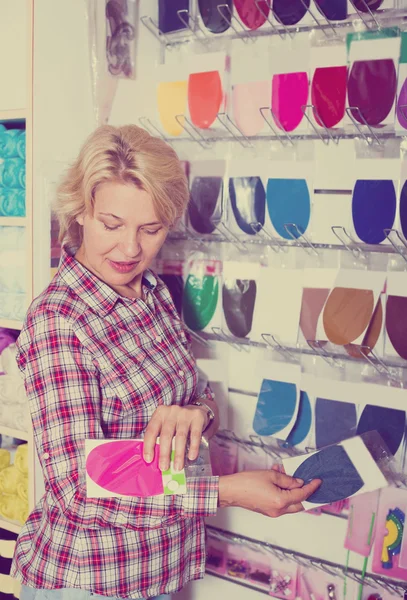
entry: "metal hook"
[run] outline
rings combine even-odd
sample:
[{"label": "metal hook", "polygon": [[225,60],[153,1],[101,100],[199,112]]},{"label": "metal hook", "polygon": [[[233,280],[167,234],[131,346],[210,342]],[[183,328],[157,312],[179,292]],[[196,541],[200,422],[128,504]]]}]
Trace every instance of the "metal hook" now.
[{"label": "metal hook", "polygon": [[[359,108],[360,107],[347,107],[346,112],[349,117],[359,133],[370,147],[374,142],[375,140],[378,145],[382,145],[379,139],[371,127],[366,121]],[[363,124],[368,128],[371,135],[373,139],[369,141],[369,138],[363,131],[360,126],[360,123],[353,117],[352,111],[357,111],[361,120],[363,120]]]},{"label": "metal hook", "polygon": [[283,28],[285,32],[286,33],[282,33],[279,28],[275,25],[269,17],[263,10],[259,5],[260,0],[255,0],[255,4],[258,10],[261,14],[267,21],[274,31],[284,40],[286,35],[290,36],[288,37],[293,37],[292,33],[288,27],[284,24],[280,23]]},{"label": "metal hook", "polygon": [[150,33],[152,33],[154,36],[161,44],[164,43],[170,47],[171,49],[170,42],[167,37],[159,28],[149,15],[145,15],[140,18],[140,20]]},{"label": "metal hook", "polygon": [[[224,111],[223,113],[218,113],[216,118],[226,130],[228,132],[229,132],[238,143],[245,148],[252,147],[254,146],[248,138],[230,118]],[[235,134],[232,128],[238,131],[240,138]]]},{"label": "metal hook", "polygon": [[260,232],[266,236],[271,243],[270,246],[273,251],[277,253],[282,250],[285,252],[286,248],[279,240],[268,233],[264,227],[260,222],[253,222],[249,224],[252,229],[256,234]]},{"label": "metal hook", "polygon": [[[279,352],[284,355],[288,355],[291,359],[295,359],[295,356],[286,347],[279,343],[276,339],[274,335],[266,333],[261,333],[261,336],[267,346]],[[272,342],[269,341],[268,338],[272,338]]]},{"label": "metal hook", "polygon": [[333,233],[341,243],[355,258],[359,258],[363,253],[359,247],[352,247],[347,244],[340,236],[336,230],[342,230],[344,234],[350,240],[352,244],[354,243],[351,237],[343,226],[331,226],[331,229]]},{"label": "metal hook", "polygon": [[[370,24],[370,23],[366,21],[363,15],[363,12],[358,9],[355,5],[355,4],[354,0],[350,0],[351,3],[356,12],[359,16],[360,18],[368,29],[371,29]],[[381,26],[379,22],[376,18],[374,14],[368,5],[365,0],[361,0],[363,3],[368,12],[375,23],[377,28],[381,31]]]},{"label": "metal hook", "polygon": [[322,28],[320,23],[319,21],[311,10],[309,5],[304,1],[306,0],[300,0],[301,3],[305,9],[310,15],[315,22],[318,28],[322,31],[325,36],[325,37],[329,37],[326,31],[325,32],[325,28]]},{"label": "metal hook", "polygon": [[151,135],[155,136],[158,135],[160,139],[161,139],[167,143],[171,143],[170,142],[154,124],[149,117],[141,117],[138,119],[141,126],[148,131]]},{"label": "metal hook", "polygon": [[[207,41],[208,37],[205,32],[200,25],[198,20],[192,17],[192,16],[187,9],[177,10],[177,15],[182,24],[196,37],[199,41]],[[196,28],[201,33],[204,39],[200,38],[196,32]],[[194,23],[193,24],[194,28],[191,27],[190,22]]]},{"label": "metal hook", "polygon": [[194,331],[189,328],[185,326],[189,335],[197,342],[206,347],[211,348],[211,344],[210,344],[209,340],[207,340]]},{"label": "metal hook", "polygon": [[[217,10],[219,14],[228,24],[239,37],[242,41],[246,43],[248,41],[253,39],[250,32],[244,28],[238,20],[233,14],[228,4],[217,4]],[[240,32],[233,24],[234,20],[241,27]],[[228,17],[224,14],[223,10],[226,10],[228,13]],[[244,34],[242,37],[242,33]]]},{"label": "metal hook", "polygon": [[[327,17],[320,7],[316,2],[316,7],[319,13],[324,19],[329,27],[333,32],[336,38],[337,36],[337,30],[333,24]],[[322,29],[321,25],[320,26]]]},{"label": "metal hook", "polygon": [[[329,141],[332,140],[335,144],[339,144],[339,136],[333,136],[330,131],[323,122],[314,104],[301,105],[301,110],[311,126],[315,132],[321,140],[325,145],[329,145]],[[324,129],[328,137],[328,138],[323,137],[323,136],[307,113],[307,108],[311,108],[313,110],[314,114],[321,125]]]},{"label": "metal hook", "polygon": [[242,349],[247,350],[244,347],[236,343],[231,337],[226,334],[225,333],[222,328],[218,327],[212,327],[211,329],[215,336],[217,336],[220,340],[225,342],[232,347],[236,349],[241,353]]},{"label": "metal hook", "polygon": [[[286,142],[284,141],[284,137],[277,131],[273,125],[265,115],[264,112],[267,111],[272,115],[273,115],[272,110],[270,107],[261,107],[260,106],[259,111],[263,119],[269,127],[278,140],[282,145],[284,147],[286,147]],[[287,142],[293,146],[294,146],[294,143],[292,139],[286,131],[285,133],[285,138],[289,141]]]},{"label": "metal hook", "polygon": [[[230,230],[226,225],[226,224],[222,222],[215,226],[216,231],[218,231],[226,242],[231,243],[241,252],[246,253],[248,252],[246,245],[233,233]],[[223,227],[228,233],[229,237],[220,231],[219,227]]]},{"label": "metal hook", "polygon": [[[174,116],[177,122],[184,130],[188,134],[192,140],[198,143],[202,148],[206,149],[210,147],[210,143],[205,139],[199,131],[184,114],[179,114]],[[185,127],[185,122],[188,126],[194,133]]]},{"label": "metal hook", "polygon": [[321,344],[320,340],[310,340],[306,339],[307,343],[311,349],[311,350],[316,351],[319,356],[332,367],[333,366],[343,368],[343,363],[337,360],[326,351]]},{"label": "metal hook", "polygon": [[[285,223],[284,228],[288,234],[294,241],[299,243],[302,248],[309,254],[310,254],[309,250],[317,256],[320,256],[316,248],[312,243],[299,228],[297,224],[293,223]],[[290,230],[292,227],[296,232],[297,235],[293,234]],[[305,244],[301,243],[301,239],[305,240]]]},{"label": "metal hook", "polygon": [[[357,350],[362,357],[381,375],[385,374],[392,380],[399,383],[399,380],[394,377],[389,368],[380,358],[376,355],[371,347],[366,345],[362,345],[357,348]],[[378,364],[373,361],[369,355],[370,355],[376,360]]]},{"label": "metal hook", "polygon": [[403,247],[407,249],[407,244],[402,238],[398,230],[394,229],[389,229],[387,228],[383,230],[386,236],[386,237],[393,247],[398,254],[407,262],[407,257],[405,254],[399,247],[391,238],[391,233],[395,233],[400,242],[402,243]]}]

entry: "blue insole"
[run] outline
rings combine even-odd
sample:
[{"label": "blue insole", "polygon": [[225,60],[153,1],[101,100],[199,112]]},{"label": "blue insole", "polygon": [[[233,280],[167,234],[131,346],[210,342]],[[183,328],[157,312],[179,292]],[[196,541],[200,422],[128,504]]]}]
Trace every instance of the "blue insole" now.
[{"label": "blue insole", "polygon": [[[271,222],[279,235],[285,239],[299,238],[305,232],[309,224],[311,209],[310,195],[307,183],[305,179],[282,179],[274,178],[268,180],[267,187],[267,206]],[[296,227],[289,226],[289,232],[284,225],[295,223]]]},{"label": "blue insole", "polygon": [[260,223],[264,227],[265,217],[265,207],[266,195],[264,187],[260,177],[234,177],[229,179],[229,196],[234,216],[239,227],[244,233],[254,236],[257,230],[251,225]]},{"label": "blue insole", "polygon": [[379,244],[387,237],[383,230],[392,228],[396,213],[396,206],[397,202],[394,184],[392,180],[358,180],[355,185],[353,192],[352,203],[352,216],[355,229],[358,236],[363,242],[371,244]]},{"label": "blue insole", "polygon": [[305,440],[310,430],[312,421],[312,415],[311,406],[308,395],[305,391],[300,391],[299,405],[296,422],[286,441],[286,446],[294,446],[299,444]]},{"label": "blue insole", "polygon": [[326,446],[340,442],[356,435],[357,423],[357,414],[355,405],[351,403],[337,401],[320,398],[316,398],[315,410],[316,448],[322,448]]},{"label": "blue insole", "polygon": [[296,384],[266,379],[263,379],[254,417],[253,426],[254,431],[259,435],[268,436],[272,436],[283,430],[290,422],[295,412],[297,400]]},{"label": "blue insole", "polygon": [[357,434],[359,435],[369,431],[376,431],[380,434],[392,455],[396,454],[403,439],[405,430],[406,419],[406,415],[405,411],[384,407],[372,405],[366,405],[360,418],[357,429]]}]

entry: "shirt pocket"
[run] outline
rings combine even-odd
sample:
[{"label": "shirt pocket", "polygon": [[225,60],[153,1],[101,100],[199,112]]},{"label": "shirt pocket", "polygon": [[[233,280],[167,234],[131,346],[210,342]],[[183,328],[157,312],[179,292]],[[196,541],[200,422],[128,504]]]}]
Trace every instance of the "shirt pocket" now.
[{"label": "shirt pocket", "polygon": [[145,361],[145,356],[136,360],[127,358],[111,363],[108,370],[101,373],[101,386],[102,396],[105,402],[102,407],[102,411],[105,421],[114,421],[122,418],[133,412],[142,412],[146,409],[145,402],[147,387],[147,382],[143,374],[143,364]]}]

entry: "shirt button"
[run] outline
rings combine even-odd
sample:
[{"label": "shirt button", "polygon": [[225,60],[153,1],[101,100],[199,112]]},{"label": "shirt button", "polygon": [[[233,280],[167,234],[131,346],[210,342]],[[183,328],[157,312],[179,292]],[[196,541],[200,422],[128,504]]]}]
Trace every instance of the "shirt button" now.
[{"label": "shirt button", "polygon": [[184,377],[185,374],[183,370],[179,370],[178,374],[180,377]]},{"label": "shirt button", "polygon": [[46,460],[50,458],[50,454],[47,452],[45,452],[42,456],[44,460]]},{"label": "shirt button", "polygon": [[162,339],[162,338],[161,336],[157,336],[156,335],[155,340],[157,343],[161,343]]}]

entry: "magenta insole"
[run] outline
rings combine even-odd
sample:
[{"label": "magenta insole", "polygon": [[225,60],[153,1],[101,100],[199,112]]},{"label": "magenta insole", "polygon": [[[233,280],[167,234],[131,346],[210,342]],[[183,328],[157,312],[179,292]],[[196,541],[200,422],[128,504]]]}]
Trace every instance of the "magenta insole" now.
[{"label": "magenta insole", "polygon": [[240,18],[246,27],[251,30],[257,29],[265,23],[270,10],[269,3],[265,0],[255,0],[234,0],[234,5]]},{"label": "magenta insole", "polygon": [[96,484],[110,492],[123,495],[145,497],[164,494],[162,475],[158,465],[159,459],[159,446],[156,446],[154,458],[151,463],[146,463],[143,458],[143,442],[131,440],[115,440],[101,445],[93,449],[87,457],[86,468],[88,475]]},{"label": "magenta insole", "polygon": [[338,124],[344,116],[345,112],[347,80],[347,66],[316,68],[312,82],[311,93],[311,102],[314,107],[314,115],[316,120],[319,125],[331,128]]},{"label": "magenta insole", "polygon": [[400,124],[404,129],[407,129],[407,80],[406,78],[401,88],[398,96],[397,107],[397,117]]},{"label": "magenta insole", "polygon": [[349,107],[354,108],[351,112],[354,119],[361,124],[365,122],[371,126],[378,126],[384,121],[391,111],[395,99],[397,88],[397,75],[395,65],[393,59],[379,59],[377,60],[369,60],[355,61],[350,71],[348,81],[348,99]]},{"label": "magenta insole", "polygon": [[407,297],[403,296],[397,296],[389,295],[387,300],[386,309],[386,328],[387,334],[395,350],[403,359],[407,360]]},{"label": "magenta insole", "polygon": [[400,201],[399,212],[401,229],[404,236],[407,238],[407,181],[405,181],[402,188],[400,195]]},{"label": "magenta insole", "polygon": [[276,118],[276,125],[285,131],[289,132],[295,130],[300,124],[304,116],[301,107],[307,104],[308,96],[308,74],[305,72],[296,72],[298,73],[278,74],[274,75],[272,79],[272,111]]},{"label": "magenta insole", "polygon": [[232,98],[234,119],[236,124],[245,136],[253,136],[258,134],[265,126],[265,121],[260,111],[260,108],[270,106],[270,93],[271,85],[270,81],[261,81],[257,82],[241,83],[233,86]]}]

